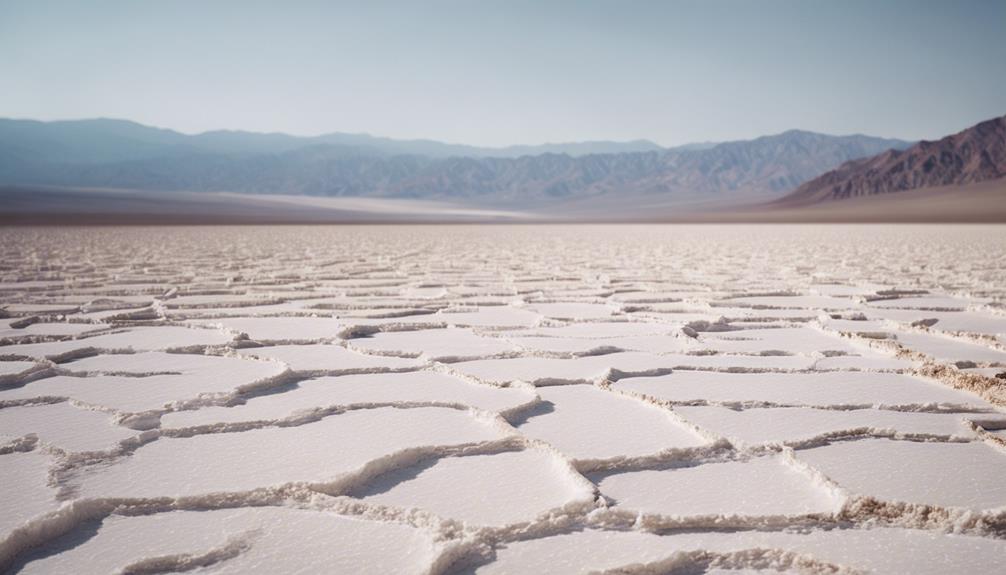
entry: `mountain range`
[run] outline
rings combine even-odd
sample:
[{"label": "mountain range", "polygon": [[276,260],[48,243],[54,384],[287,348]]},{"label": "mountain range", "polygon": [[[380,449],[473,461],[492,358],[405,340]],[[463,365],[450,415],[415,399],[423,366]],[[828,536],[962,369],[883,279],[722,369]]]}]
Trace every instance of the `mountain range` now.
[{"label": "mountain range", "polygon": [[0,222],[133,222],[200,222],[609,221],[1006,221],[1006,116],[988,120],[937,141],[908,142],[860,135],[834,136],[795,130],[748,140],[662,148],[651,142],[589,142],[501,148],[482,148],[423,140],[396,140],[356,134],[333,134],[311,137],[243,132],[212,132],[190,135],[119,120],[48,121],[0,120]]},{"label": "mountain range", "polygon": [[482,148],[420,140],[403,141],[357,134],[333,134],[311,137],[243,132],[212,132],[190,135],[119,120],[46,121],[0,120],[0,185],[200,192],[226,192],[344,197],[403,198],[458,201],[488,205],[529,207],[596,198],[659,198],[662,203],[705,201],[740,202],[776,198],[805,182],[848,161],[910,146],[909,142],[858,135],[832,136],[795,130],[751,140],[691,145],[666,149],[644,140],[629,142],[590,142],[502,148]]}]

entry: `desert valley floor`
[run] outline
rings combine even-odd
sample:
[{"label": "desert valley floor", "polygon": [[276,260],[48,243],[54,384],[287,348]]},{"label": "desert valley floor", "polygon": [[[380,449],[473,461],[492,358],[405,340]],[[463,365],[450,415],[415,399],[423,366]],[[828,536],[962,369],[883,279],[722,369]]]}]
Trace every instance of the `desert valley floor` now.
[{"label": "desert valley floor", "polygon": [[1006,231],[1006,226],[457,226],[0,228],[0,571],[31,573],[680,573],[1006,573]]}]

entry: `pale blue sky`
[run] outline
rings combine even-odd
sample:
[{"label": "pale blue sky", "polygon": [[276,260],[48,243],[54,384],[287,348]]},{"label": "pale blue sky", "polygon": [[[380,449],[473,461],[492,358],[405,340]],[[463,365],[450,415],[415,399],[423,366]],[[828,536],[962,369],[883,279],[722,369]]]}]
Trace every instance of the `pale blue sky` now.
[{"label": "pale blue sky", "polygon": [[938,137],[1006,111],[1006,0],[791,0],[589,1],[505,0],[358,1],[106,1],[0,0],[0,116],[45,119],[116,117],[191,132],[225,128],[310,134],[338,131],[489,145],[601,139],[647,138],[668,146],[695,141],[741,139],[797,128],[840,134],[855,132],[910,139]]}]

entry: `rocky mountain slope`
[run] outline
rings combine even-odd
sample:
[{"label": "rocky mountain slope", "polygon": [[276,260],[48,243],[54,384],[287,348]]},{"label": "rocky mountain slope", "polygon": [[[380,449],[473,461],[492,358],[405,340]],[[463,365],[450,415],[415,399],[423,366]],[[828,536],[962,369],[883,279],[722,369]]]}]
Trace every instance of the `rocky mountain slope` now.
[{"label": "rocky mountain slope", "polygon": [[1006,116],[982,122],[961,132],[935,141],[924,141],[904,150],[893,149],[872,157],[850,161],[833,170],[803,184],[791,194],[779,200],[780,204],[808,204],[891,193],[915,189],[972,184],[1006,178]]}]

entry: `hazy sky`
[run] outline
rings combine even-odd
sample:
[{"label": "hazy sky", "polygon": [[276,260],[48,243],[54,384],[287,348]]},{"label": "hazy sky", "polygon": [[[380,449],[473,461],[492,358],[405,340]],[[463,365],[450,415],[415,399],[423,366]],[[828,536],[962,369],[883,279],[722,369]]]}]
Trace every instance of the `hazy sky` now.
[{"label": "hazy sky", "polygon": [[693,141],[741,139],[797,128],[840,134],[857,132],[912,139],[945,135],[990,117],[1006,114],[1006,0],[996,0],[570,1],[527,0],[333,1],[212,1],[0,0],[0,116],[45,119],[116,117],[191,132],[225,128],[310,134],[338,131],[489,145],[599,139],[647,138],[668,146]]}]

